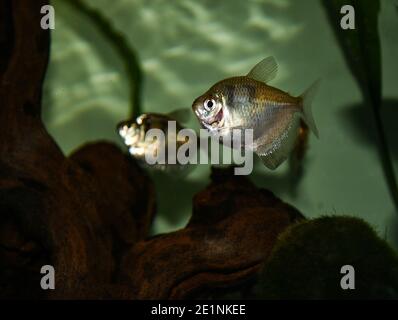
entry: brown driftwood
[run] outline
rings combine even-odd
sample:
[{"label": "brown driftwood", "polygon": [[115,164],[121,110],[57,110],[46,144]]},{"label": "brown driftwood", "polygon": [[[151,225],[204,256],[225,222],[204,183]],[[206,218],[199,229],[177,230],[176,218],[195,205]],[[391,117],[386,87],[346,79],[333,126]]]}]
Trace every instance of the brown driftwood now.
[{"label": "brown driftwood", "polygon": [[[84,146],[66,158],[45,129],[41,120],[41,91],[49,54],[49,32],[40,28],[40,8],[47,3],[43,0],[9,0],[0,2],[0,249],[0,296],[5,297],[66,298],[123,298],[127,299],[199,297],[216,288],[231,288],[246,282],[254,277],[266,260],[279,233],[301,216],[296,210],[277,199],[270,192],[256,188],[247,178],[234,176],[228,171],[214,171],[211,185],[195,197],[192,219],[184,230],[146,239],[155,210],[154,186],[139,166],[115,146],[106,142],[98,142]],[[44,291],[40,287],[40,268],[44,265],[53,265],[56,273],[56,289]]]},{"label": "brown driftwood", "polygon": [[[1,21],[8,21],[1,29],[2,46],[9,55],[2,57],[2,68],[0,76],[0,213],[0,250],[2,294],[27,295],[49,293],[58,297],[80,295],[93,297],[100,296],[93,289],[89,292],[83,288],[97,284],[106,287],[113,282],[119,271],[118,262],[125,248],[147,235],[154,210],[154,192],[153,185],[138,166],[114,146],[108,143],[97,143],[83,147],[70,157],[65,157],[45,129],[40,118],[42,85],[48,60],[49,46],[49,32],[40,28],[40,9],[47,1],[15,0],[1,2]],[[52,292],[43,291],[40,287],[40,267],[47,264],[53,265],[56,272],[56,290]],[[117,291],[111,295],[118,297]]]},{"label": "brown driftwood", "polygon": [[276,198],[272,193],[255,187],[246,177],[234,176],[232,170],[214,170],[211,185],[194,197],[193,217],[185,229],[153,238],[136,244],[125,258],[123,269],[128,271],[128,275],[135,289],[134,296],[141,298],[177,299],[197,296],[204,292],[212,292],[216,289],[232,288],[252,279],[262,268],[278,236],[288,225],[303,217],[298,211]]}]

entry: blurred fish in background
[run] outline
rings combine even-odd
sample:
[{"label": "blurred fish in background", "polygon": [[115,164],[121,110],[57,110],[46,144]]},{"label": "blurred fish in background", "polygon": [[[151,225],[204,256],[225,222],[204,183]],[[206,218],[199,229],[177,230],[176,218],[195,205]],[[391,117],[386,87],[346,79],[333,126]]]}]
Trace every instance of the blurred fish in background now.
[{"label": "blurred fish in background", "polygon": [[[178,151],[180,147],[190,143],[190,138],[177,134],[184,128],[177,119],[183,122],[188,121],[189,114],[187,109],[180,109],[168,114],[150,113],[145,113],[141,115],[134,120],[127,120],[120,123],[117,127],[118,132],[128,149],[131,156],[138,161],[141,166],[152,169],[169,173],[176,173],[184,175],[189,173],[193,166],[189,164],[182,164],[178,161],[168,161],[170,143],[175,141],[175,148],[174,153]],[[147,139],[147,133],[153,129],[159,129],[165,136],[165,140],[155,139]],[[165,156],[165,163],[161,163],[149,164],[146,158],[150,154],[154,156],[159,156],[163,152]],[[170,123],[175,124],[175,130],[170,130]]]}]

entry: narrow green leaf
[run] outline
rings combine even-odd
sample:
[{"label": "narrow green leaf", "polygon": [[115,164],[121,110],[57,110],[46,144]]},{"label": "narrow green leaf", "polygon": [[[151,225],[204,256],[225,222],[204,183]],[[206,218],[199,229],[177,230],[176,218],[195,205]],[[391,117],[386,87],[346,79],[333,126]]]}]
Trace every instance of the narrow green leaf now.
[{"label": "narrow green leaf", "polygon": [[[334,31],[341,46],[349,67],[361,88],[362,93],[366,100],[370,98],[374,107],[379,107],[381,98],[381,52],[378,28],[378,17],[380,9],[380,0],[323,0],[324,6],[326,7],[329,18]],[[341,9],[345,5],[350,5],[354,7],[355,11],[355,29],[344,30],[341,26],[341,20],[344,14],[340,13]]]},{"label": "narrow green leaf", "polygon": [[115,49],[123,61],[127,72],[130,85],[130,114],[132,118],[134,118],[141,114],[141,90],[142,74],[136,53],[130,45],[122,33],[115,29],[112,23],[98,10],[89,6],[82,0],[67,0],[68,3],[84,14],[95,24],[98,29],[107,39]]},{"label": "narrow green leaf", "polygon": [[[380,9],[380,0],[322,0],[335,34],[341,47],[347,62],[347,64],[361,89],[365,103],[372,108],[378,139],[379,158],[382,164],[385,178],[389,188],[391,197],[398,212],[398,187],[392,162],[391,155],[387,141],[382,121],[380,112],[382,96],[381,55],[381,47],[378,28],[378,20]],[[341,20],[344,15],[341,10],[344,5],[351,5],[355,11],[355,29],[344,30],[341,25]]]}]

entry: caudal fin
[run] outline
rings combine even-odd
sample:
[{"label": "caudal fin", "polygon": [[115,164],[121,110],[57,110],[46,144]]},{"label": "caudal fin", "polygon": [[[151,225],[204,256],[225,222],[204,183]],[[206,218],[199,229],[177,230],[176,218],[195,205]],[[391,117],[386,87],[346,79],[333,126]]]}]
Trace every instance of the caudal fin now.
[{"label": "caudal fin", "polygon": [[316,80],[301,96],[302,100],[303,115],[303,119],[306,123],[310,129],[315,135],[318,139],[319,137],[319,133],[314,120],[312,112],[312,102],[317,91],[320,83],[320,80]]}]

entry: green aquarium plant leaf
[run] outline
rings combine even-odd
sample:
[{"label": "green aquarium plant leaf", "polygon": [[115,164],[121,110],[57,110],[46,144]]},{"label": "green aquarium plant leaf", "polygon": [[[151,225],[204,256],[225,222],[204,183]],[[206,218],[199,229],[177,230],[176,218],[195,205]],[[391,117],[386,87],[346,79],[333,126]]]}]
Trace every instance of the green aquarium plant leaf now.
[{"label": "green aquarium plant leaf", "polygon": [[112,23],[98,10],[89,6],[82,0],[66,0],[69,4],[89,18],[115,49],[123,61],[129,78],[130,96],[130,117],[135,118],[141,114],[141,92],[142,74],[137,56],[135,52],[122,33],[115,29]]},{"label": "green aquarium plant leaf", "polygon": [[[360,88],[365,102],[372,110],[378,137],[378,142],[379,156],[383,167],[384,175],[390,191],[391,196],[398,212],[398,188],[393,166],[390,152],[380,112],[382,97],[381,47],[378,26],[378,20],[380,9],[380,0],[322,0],[335,34],[340,45],[348,65]],[[344,13],[342,15],[341,10],[345,5],[349,5],[353,7],[355,11],[355,28],[346,30],[342,28],[341,23]]]},{"label": "green aquarium plant leaf", "polygon": [[[349,67],[361,88],[362,94],[367,98],[371,98],[373,103],[379,106],[381,98],[381,49],[378,30],[378,17],[380,9],[380,0],[322,0],[325,6],[332,26],[341,46]],[[350,29],[344,30],[341,26],[341,20],[344,14],[339,11],[346,5],[351,5],[355,10],[355,29]]]}]

